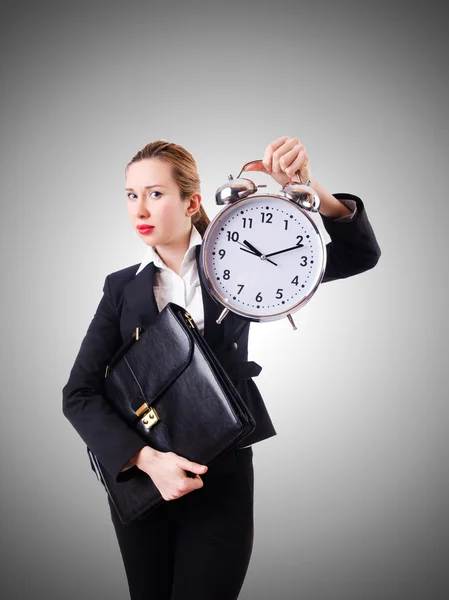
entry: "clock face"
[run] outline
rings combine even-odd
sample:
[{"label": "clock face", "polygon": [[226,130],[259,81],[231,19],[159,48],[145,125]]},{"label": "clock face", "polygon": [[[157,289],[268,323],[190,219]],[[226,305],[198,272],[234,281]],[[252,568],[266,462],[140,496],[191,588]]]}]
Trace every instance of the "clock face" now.
[{"label": "clock face", "polygon": [[222,304],[238,314],[259,320],[269,320],[280,318],[304,305],[316,290],[324,272],[325,262],[325,248],[317,227],[310,217],[291,201],[281,197],[269,195],[243,199],[229,205],[212,220],[204,237],[202,251],[202,269],[212,293]]}]

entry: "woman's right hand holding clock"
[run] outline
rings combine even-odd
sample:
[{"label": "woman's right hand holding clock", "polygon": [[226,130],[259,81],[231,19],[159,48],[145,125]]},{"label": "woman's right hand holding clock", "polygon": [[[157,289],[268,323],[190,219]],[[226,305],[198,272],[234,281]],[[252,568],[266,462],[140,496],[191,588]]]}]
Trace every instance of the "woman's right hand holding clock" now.
[{"label": "woman's right hand holding clock", "polygon": [[[184,495],[201,488],[204,484],[200,476],[206,472],[208,467],[192,461],[173,452],[160,452],[149,446],[145,446],[129,460],[150,477],[158,489],[164,500],[168,501],[180,498]],[[186,470],[196,475],[194,477],[188,476]]]}]

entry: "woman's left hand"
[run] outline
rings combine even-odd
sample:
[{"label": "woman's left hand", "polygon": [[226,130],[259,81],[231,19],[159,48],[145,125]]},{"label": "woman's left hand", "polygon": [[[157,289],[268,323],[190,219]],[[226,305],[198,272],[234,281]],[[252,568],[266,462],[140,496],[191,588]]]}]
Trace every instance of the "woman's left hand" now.
[{"label": "woman's left hand", "polygon": [[244,171],[262,171],[271,175],[276,182],[283,186],[293,180],[297,170],[303,184],[312,179],[308,158],[305,148],[301,142],[296,138],[291,138],[287,136],[283,136],[267,145],[265,151],[262,165],[256,163],[248,166]]}]

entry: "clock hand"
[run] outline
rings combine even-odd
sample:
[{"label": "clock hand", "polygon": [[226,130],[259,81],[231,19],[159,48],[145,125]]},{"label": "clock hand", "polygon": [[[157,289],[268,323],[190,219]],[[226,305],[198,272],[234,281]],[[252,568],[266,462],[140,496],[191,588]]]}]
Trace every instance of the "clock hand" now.
[{"label": "clock hand", "polygon": [[[264,255],[251,244],[246,240],[243,240],[243,244],[250,248],[251,251],[252,249],[252,253],[256,254],[258,256],[263,260],[267,260],[276,266],[278,264],[271,260],[266,258],[265,255]],[[241,248],[242,251],[245,248]]]},{"label": "clock hand", "polygon": [[293,249],[305,247],[304,246],[303,244],[299,244],[292,247],[287,248],[282,250],[267,254],[266,257],[272,256],[278,254],[293,250]]},{"label": "clock hand", "polygon": [[246,248],[239,248],[243,251],[247,252],[256,256],[259,256],[256,253],[251,250],[250,250]]},{"label": "clock hand", "polygon": [[261,255],[262,257],[262,253],[258,250],[251,244],[246,240],[243,240],[243,244],[247,246],[249,248],[260,257]]},{"label": "clock hand", "polygon": [[[253,247],[255,249],[250,250],[246,248],[241,248],[241,250],[243,250],[247,252],[255,255],[260,257],[261,255],[262,254]],[[236,242],[242,246],[245,246],[239,241]]]},{"label": "clock hand", "polygon": [[[248,249],[244,248],[240,248],[241,250],[249,253],[253,255],[258,256],[256,253]],[[279,266],[275,262],[269,259],[265,259],[269,262],[270,262],[276,266]],[[261,256],[263,256],[262,254]]]}]

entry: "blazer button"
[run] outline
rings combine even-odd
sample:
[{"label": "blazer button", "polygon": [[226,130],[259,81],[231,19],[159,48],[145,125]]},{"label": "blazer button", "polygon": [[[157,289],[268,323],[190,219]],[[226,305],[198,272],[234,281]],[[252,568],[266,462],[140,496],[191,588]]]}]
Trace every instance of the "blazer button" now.
[{"label": "blazer button", "polygon": [[231,345],[231,350],[236,351],[238,348],[238,344],[235,342],[234,341]]}]

